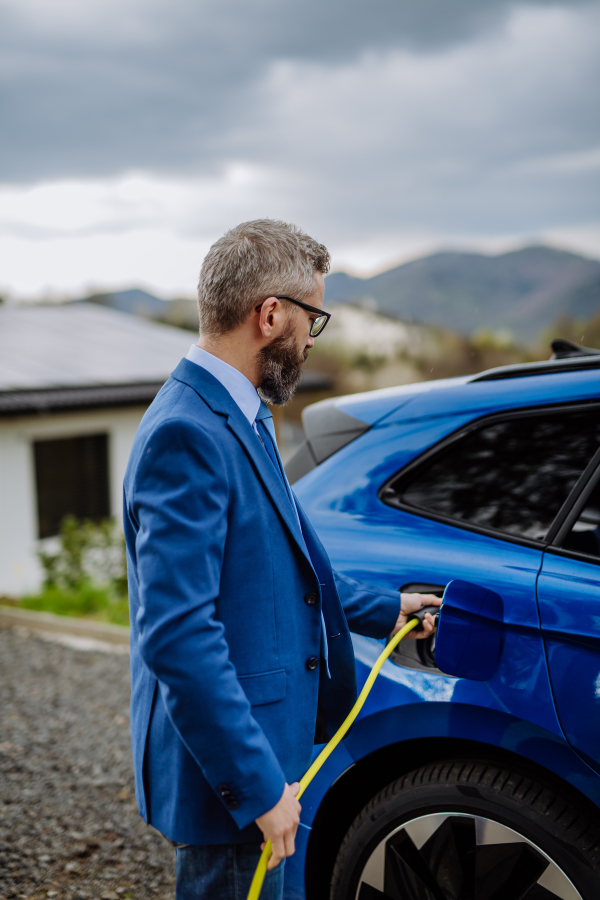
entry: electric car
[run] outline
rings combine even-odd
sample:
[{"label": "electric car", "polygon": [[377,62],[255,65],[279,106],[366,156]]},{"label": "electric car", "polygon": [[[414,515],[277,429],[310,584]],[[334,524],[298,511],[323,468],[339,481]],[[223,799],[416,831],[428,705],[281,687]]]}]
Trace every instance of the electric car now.
[{"label": "electric car", "polygon": [[[555,356],[547,362],[504,367],[473,376],[409,385],[323,401],[304,410],[305,441],[287,465],[289,479],[338,570],[367,582],[398,590],[443,593],[449,582],[464,582],[487,589],[501,604],[494,621],[466,596],[460,616],[461,642],[440,627],[437,636],[421,641],[404,640],[385,664],[356,723],[303,796],[296,854],[286,861],[286,900],[552,900],[598,900],[600,896],[600,352],[554,341]],[[386,643],[353,634],[359,688]],[[488,650],[486,627],[496,628],[496,648]]]}]

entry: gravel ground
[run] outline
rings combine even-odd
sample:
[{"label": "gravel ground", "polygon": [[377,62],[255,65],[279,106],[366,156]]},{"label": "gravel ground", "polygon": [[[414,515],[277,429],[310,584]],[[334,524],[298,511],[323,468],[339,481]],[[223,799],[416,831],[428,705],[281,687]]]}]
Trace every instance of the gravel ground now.
[{"label": "gravel ground", "polygon": [[123,653],[76,649],[77,638],[68,647],[50,638],[13,628],[0,631],[0,900],[52,898],[59,900],[154,900],[171,900],[174,896],[174,852],[169,843],[138,816],[134,795],[129,732],[129,656]]}]

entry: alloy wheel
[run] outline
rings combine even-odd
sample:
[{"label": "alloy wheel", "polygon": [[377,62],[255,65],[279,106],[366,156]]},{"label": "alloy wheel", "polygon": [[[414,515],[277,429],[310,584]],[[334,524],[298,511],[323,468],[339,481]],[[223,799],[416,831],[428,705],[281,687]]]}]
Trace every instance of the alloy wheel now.
[{"label": "alloy wheel", "polygon": [[558,865],[537,846],[516,831],[489,818],[461,813],[431,813],[403,823],[381,840],[369,857],[360,877],[356,900],[582,900],[581,895]]}]

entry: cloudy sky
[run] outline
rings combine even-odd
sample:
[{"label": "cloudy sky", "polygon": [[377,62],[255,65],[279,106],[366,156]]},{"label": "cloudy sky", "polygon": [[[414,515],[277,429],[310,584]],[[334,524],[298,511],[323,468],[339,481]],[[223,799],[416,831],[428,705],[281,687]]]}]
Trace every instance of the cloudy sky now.
[{"label": "cloudy sky", "polygon": [[0,0],[3,94],[0,157],[0,289],[16,297],[75,295],[85,289],[142,285],[165,296],[193,294],[200,262],[210,243],[229,226],[248,218],[267,216],[295,221],[331,248],[336,267],[366,273],[438,248],[465,247],[493,252],[541,240],[600,257],[600,124],[599,109],[600,5],[596,0],[327,0],[25,0]]}]

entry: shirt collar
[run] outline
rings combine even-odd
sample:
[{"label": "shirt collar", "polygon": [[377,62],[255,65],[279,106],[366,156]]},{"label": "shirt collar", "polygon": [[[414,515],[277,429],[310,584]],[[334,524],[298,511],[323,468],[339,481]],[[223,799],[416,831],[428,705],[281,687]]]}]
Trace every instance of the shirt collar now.
[{"label": "shirt collar", "polygon": [[209,352],[193,344],[187,354],[187,359],[205,369],[217,379],[229,393],[249,422],[252,427],[260,406],[260,399],[256,389],[248,379],[238,370]]}]

